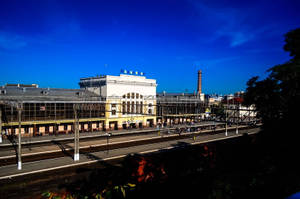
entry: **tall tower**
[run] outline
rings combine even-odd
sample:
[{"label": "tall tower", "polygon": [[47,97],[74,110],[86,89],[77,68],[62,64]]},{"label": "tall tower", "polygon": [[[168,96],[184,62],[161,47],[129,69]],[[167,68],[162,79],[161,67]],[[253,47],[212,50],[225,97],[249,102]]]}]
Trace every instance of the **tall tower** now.
[{"label": "tall tower", "polygon": [[197,90],[197,94],[201,94],[202,92],[202,72],[200,69],[198,72],[198,79]]}]

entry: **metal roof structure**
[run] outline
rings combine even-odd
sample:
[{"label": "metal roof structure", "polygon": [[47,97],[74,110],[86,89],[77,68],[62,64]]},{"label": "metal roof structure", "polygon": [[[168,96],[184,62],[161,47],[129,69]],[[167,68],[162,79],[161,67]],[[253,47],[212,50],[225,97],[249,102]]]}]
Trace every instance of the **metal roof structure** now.
[{"label": "metal roof structure", "polygon": [[0,87],[0,101],[25,101],[40,102],[38,101],[45,102],[43,101],[53,102],[58,101],[67,102],[92,101],[96,102],[103,101],[104,101],[104,99],[94,93],[84,89],[71,89],[49,88],[26,87],[24,87],[21,85],[17,86],[4,86]]},{"label": "metal roof structure", "polygon": [[164,93],[157,93],[157,100],[158,104],[160,102],[201,102],[200,96],[194,93],[168,93],[162,92]]}]

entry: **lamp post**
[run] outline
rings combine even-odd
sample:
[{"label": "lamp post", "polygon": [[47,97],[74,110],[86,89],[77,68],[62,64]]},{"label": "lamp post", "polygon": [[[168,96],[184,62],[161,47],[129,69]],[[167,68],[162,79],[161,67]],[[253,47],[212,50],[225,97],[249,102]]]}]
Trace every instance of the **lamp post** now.
[{"label": "lamp post", "polygon": [[239,104],[237,104],[237,110],[236,123],[236,134],[238,134],[238,130],[239,116]]},{"label": "lamp post", "polygon": [[18,103],[17,107],[18,113],[18,130],[19,128],[18,137],[18,170],[21,170],[22,168],[21,152],[21,121],[22,107],[23,109],[22,105],[23,107],[22,103]]},{"label": "lamp post", "polygon": [[79,122],[77,112],[77,104],[74,104],[73,108],[74,112],[74,125],[75,129],[74,136],[74,161],[79,161]]},{"label": "lamp post", "polygon": [[228,107],[228,95],[226,100],[227,102],[226,112],[225,115],[226,116],[225,121],[225,136],[228,136],[227,127],[227,121]]},{"label": "lamp post", "polygon": [[0,143],[2,143],[2,110],[0,106]]}]

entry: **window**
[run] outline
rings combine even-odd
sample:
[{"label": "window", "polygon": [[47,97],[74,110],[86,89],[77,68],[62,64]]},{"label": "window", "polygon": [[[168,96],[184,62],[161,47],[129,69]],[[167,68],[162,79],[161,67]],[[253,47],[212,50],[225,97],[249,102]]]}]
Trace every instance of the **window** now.
[{"label": "window", "polygon": [[152,114],[152,104],[150,102],[149,104],[148,107],[149,105],[148,113],[151,114]]},{"label": "window", "polygon": [[143,102],[140,102],[140,114],[143,114]]},{"label": "window", "polygon": [[140,105],[138,101],[136,104],[136,113],[140,113]]},{"label": "window", "polygon": [[116,104],[111,104],[111,115],[116,115]]},{"label": "window", "polygon": [[129,100],[130,97],[130,93],[127,93],[127,97]]},{"label": "window", "polygon": [[130,102],[127,102],[127,114],[130,113]]},{"label": "window", "polygon": [[122,114],[124,115],[126,112],[126,102],[123,102],[122,105]]},{"label": "window", "polygon": [[140,96],[141,100],[143,97],[141,94]]},{"label": "window", "polygon": [[134,107],[134,102],[132,102],[131,105],[131,113],[134,113],[135,112]]},{"label": "window", "polygon": [[135,94],[133,93],[131,93],[131,98],[134,99],[135,98]]},{"label": "window", "polygon": [[126,95],[123,95],[123,98],[126,98]]}]

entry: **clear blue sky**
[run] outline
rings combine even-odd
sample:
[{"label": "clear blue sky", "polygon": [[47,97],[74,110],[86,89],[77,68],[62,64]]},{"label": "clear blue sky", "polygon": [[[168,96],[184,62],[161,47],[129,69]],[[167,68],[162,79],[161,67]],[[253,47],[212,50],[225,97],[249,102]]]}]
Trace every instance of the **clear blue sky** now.
[{"label": "clear blue sky", "polygon": [[198,69],[203,70],[203,92],[208,93],[232,93],[239,90],[244,90],[247,80],[254,75],[265,76],[265,71],[272,66],[283,63],[289,59],[288,53],[282,50],[284,39],[283,35],[290,30],[300,27],[300,0],[233,1],[225,0],[214,1],[176,0],[138,0],[134,1],[128,0],[18,0],[0,0],[0,86],[9,83],[37,83],[41,87],[64,88],[78,88],[78,78],[102,74],[118,75],[121,69],[137,70],[145,72],[147,77],[156,79],[158,84],[157,91],[179,92],[196,90],[197,74]]}]

